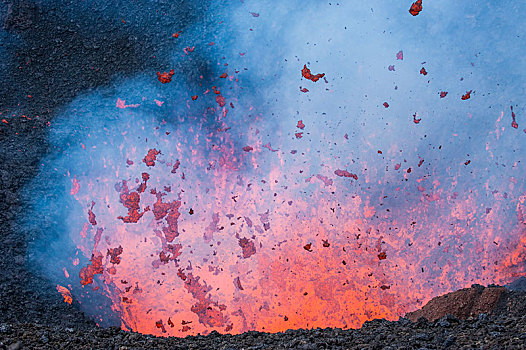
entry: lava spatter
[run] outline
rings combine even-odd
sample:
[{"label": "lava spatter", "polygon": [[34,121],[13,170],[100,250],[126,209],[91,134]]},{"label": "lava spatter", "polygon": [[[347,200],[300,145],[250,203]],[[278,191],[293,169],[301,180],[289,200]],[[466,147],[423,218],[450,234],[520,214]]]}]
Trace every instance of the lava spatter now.
[{"label": "lava spatter", "polygon": [[220,95],[216,95],[215,100],[216,98],[216,102],[219,106],[220,107],[224,107],[226,105],[226,101],[224,97],[223,96],[219,94]]},{"label": "lava spatter", "polygon": [[243,258],[247,259],[249,258],[256,253],[255,243],[247,238],[240,238],[239,241],[239,245],[242,249],[242,252]]},{"label": "lava spatter", "polygon": [[172,69],[167,73],[168,72],[163,72],[162,74],[159,72],[157,72],[157,76],[159,81],[163,84],[170,83],[174,74],[174,70]]},{"label": "lava spatter", "polygon": [[162,153],[154,148],[154,149],[149,149],[147,154],[143,159],[143,161],[147,166],[152,167],[150,166],[155,166],[155,163],[157,155]]},{"label": "lava spatter", "polygon": [[356,180],[358,180],[358,176],[355,174],[349,172],[345,170],[341,170],[339,169],[334,171],[334,174],[340,177],[347,177],[352,178]]},{"label": "lava spatter", "polygon": [[314,82],[316,82],[321,78],[325,76],[325,74],[324,73],[320,73],[313,75],[310,70],[305,64],[301,72],[303,77]]},{"label": "lava spatter", "polygon": [[103,270],[102,261],[103,257],[100,251],[95,251],[92,255],[90,262],[87,266],[81,268],[79,275],[81,282],[80,280],[81,285],[93,284],[93,279],[95,274],[102,274]]},{"label": "lava spatter", "polygon": [[121,260],[120,256],[123,252],[123,250],[122,246],[120,246],[116,248],[112,248],[108,249],[107,254],[107,256],[110,256],[110,262],[114,264],[120,264]]},{"label": "lava spatter", "polygon": [[64,300],[64,302],[71,304],[72,304],[73,299],[72,298],[71,292],[67,288],[60,285],[57,285],[56,287],[58,292],[63,296]]},{"label": "lava spatter", "polygon": [[417,16],[422,10],[423,9],[422,4],[422,0],[416,0],[411,6],[409,10],[410,14],[414,16]]},{"label": "lava spatter", "polygon": [[512,118],[512,122],[511,124],[513,128],[517,129],[518,127],[518,123],[516,121],[516,116],[513,110],[513,106],[510,106]]},{"label": "lava spatter", "polygon": [[471,90],[467,91],[464,95],[463,94],[461,98],[462,100],[466,100],[470,99],[472,91],[473,90]]},{"label": "lava spatter", "polygon": [[179,234],[178,229],[178,222],[180,215],[179,209],[181,206],[181,202],[177,200],[171,201],[173,202],[164,203],[162,199],[163,193],[158,192],[156,193],[157,199],[153,206],[153,213],[156,220],[160,220],[165,219],[168,226],[162,226],[162,232],[164,233],[165,237],[168,242],[172,242]]},{"label": "lava spatter", "polygon": [[140,207],[140,196],[138,192],[134,191],[130,192],[126,181],[124,180],[121,185],[120,192],[120,200],[123,206],[128,209],[128,215],[124,217],[120,216],[116,217],[121,220],[125,223],[137,223],[142,216],[143,216],[145,212],[151,210],[147,206],[142,213],[139,211]]},{"label": "lava spatter", "polygon": [[97,225],[96,216],[93,211],[93,208],[95,204],[96,203],[92,201],[90,209],[88,211],[88,220],[92,226],[96,226]]},{"label": "lava spatter", "polygon": [[220,327],[225,325],[225,318],[222,312],[227,308],[224,306],[212,301],[209,296],[206,295],[213,289],[205,283],[203,284],[199,283],[200,277],[198,276],[194,277],[192,273],[186,274],[179,269],[180,278],[183,279],[185,288],[193,297],[197,301],[191,308],[192,312],[198,315],[199,319],[199,322],[207,326],[214,327]]},{"label": "lava spatter", "polygon": [[181,164],[179,160],[176,160],[176,161],[173,165],[171,172],[172,174],[176,174],[176,173],[179,168],[180,164]]}]

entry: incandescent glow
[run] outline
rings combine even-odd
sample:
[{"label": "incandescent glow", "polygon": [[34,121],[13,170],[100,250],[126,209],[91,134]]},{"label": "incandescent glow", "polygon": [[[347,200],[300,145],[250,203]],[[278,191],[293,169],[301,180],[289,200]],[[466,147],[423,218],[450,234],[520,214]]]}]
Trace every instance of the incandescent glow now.
[{"label": "incandescent glow", "polygon": [[[192,63],[193,56],[205,52],[214,63],[212,77],[199,77],[196,83],[185,82],[183,70],[148,72],[76,99],[54,123],[49,140],[55,149],[43,163],[41,173],[28,191],[34,203],[33,220],[54,232],[35,245],[35,258],[58,283],[57,289],[68,302],[78,302],[104,326],[118,320],[122,328],[151,334],[182,336],[213,331],[236,333],[252,330],[276,332],[292,328],[331,327],[358,327],[365,321],[377,318],[395,319],[439,294],[475,283],[502,283],[526,274],[526,187],[524,183],[526,135],[520,128],[526,114],[523,105],[510,109],[524,89],[524,71],[504,88],[493,84],[508,78],[487,44],[474,40],[460,47],[454,34],[446,31],[444,39],[430,21],[445,20],[449,8],[476,11],[477,24],[454,12],[463,26],[474,26],[473,38],[484,38],[491,19],[506,16],[504,10],[489,13],[455,3],[439,5],[428,3],[413,17],[407,11],[412,2],[402,6],[361,4],[356,8],[325,3],[292,12],[295,5],[273,5],[260,2],[239,5],[210,16],[215,26],[193,41],[195,33],[172,31],[189,46],[174,53],[174,67]],[[512,36],[496,31],[490,45],[506,45]],[[429,33],[424,39],[414,29]]]}]

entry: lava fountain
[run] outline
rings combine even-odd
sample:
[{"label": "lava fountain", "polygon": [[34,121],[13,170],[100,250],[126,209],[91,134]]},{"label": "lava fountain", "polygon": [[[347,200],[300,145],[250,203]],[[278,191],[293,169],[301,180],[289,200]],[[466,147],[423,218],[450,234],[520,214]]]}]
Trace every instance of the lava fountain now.
[{"label": "lava fountain", "polygon": [[[28,225],[44,234],[33,246],[31,257],[57,284],[57,288],[69,303],[78,303],[102,325],[118,323],[123,329],[164,336],[182,336],[207,332],[239,333],[251,330],[277,332],[292,328],[331,327],[350,328],[375,318],[393,319],[418,307],[436,295],[475,283],[503,283],[526,274],[526,194],[523,157],[526,151],[526,133],[519,128],[525,107],[513,105],[524,92],[524,68],[510,81],[505,68],[520,50],[514,47],[513,36],[497,30],[485,41],[492,20],[510,15],[506,9],[480,9],[468,4],[424,4],[420,15],[410,16],[405,5],[360,3],[357,7],[333,3],[313,3],[311,8],[251,2],[220,7],[206,19],[208,27],[179,32],[174,28],[174,40],[185,40],[184,49],[174,49],[172,70],[142,73],[129,80],[116,78],[115,85],[82,96],[65,108],[50,127],[51,154],[42,161],[41,172],[26,192],[33,203]],[[196,55],[205,55],[211,62],[208,72],[186,81],[181,77]],[[470,31],[472,40],[466,43],[450,32],[456,23]],[[502,47],[508,47],[508,55],[496,57]]]}]

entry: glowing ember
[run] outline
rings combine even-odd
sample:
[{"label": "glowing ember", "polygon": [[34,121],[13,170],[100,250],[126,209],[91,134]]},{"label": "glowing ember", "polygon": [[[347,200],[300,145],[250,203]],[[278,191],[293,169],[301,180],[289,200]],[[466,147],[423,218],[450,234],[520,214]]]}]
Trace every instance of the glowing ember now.
[{"label": "glowing ember", "polygon": [[64,297],[64,302],[71,304],[72,304],[73,299],[72,298],[71,292],[66,288],[62,286],[58,285],[56,287],[58,292]]},{"label": "glowing ember", "polygon": [[513,128],[517,129],[518,127],[518,125],[516,121],[516,116],[513,110],[513,106],[510,106],[512,118],[512,122],[511,124]]},{"label": "glowing ember", "polygon": [[422,5],[422,0],[418,0],[412,4],[409,11],[412,14],[410,15],[416,16],[421,12],[423,8]]},{"label": "glowing ember", "polygon": [[470,98],[471,96],[472,90],[467,91],[464,95],[462,95],[461,99],[464,100],[466,100]]},{"label": "glowing ember", "polygon": [[[313,75],[310,70],[305,64],[301,72],[303,77],[306,79],[316,82],[321,78],[325,76],[325,74],[323,73],[321,73]],[[305,92],[307,91],[302,91]]]},{"label": "glowing ember", "polygon": [[172,69],[171,68],[170,72],[163,72],[162,74],[159,72],[157,72],[157,76],[159,81],[163,84],[170,83],[174,74],[174,70]]}]

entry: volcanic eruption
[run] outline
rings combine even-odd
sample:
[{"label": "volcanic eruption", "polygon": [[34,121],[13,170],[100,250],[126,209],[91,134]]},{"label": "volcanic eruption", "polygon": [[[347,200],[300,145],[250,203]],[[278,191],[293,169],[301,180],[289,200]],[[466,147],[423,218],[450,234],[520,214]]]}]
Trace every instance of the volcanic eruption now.
[{"label": "volcanic eruption", "polygon": [[[119,325],[122,329],[163,336],[182,336],[218,332],[236,334],[252,330],[272,332],[313,327],[356,328],[375,318],[397,319],[435,296],[476,283],[506,283],[526,273],[526,188],[524,183],[526,135],[520,128],[525,112],[518,98],[525,88],[508,81],[506,66],[512,55],[498,58],[484,41],[486,32],[475,25],[469,43],[441,30],[426,28],[425,12],[434,10],[431,4],[416,18],[390,4],[373,10],[368,2],[352,5],[319,3],[305,7],[296,2],[279,4],[249,3],[216,6],[199,25],[182,31],[171,27],[174,43],[170,66],[124,78],[116,77],[112,84],[84,93],[63,109],[50,126],[51,153],[41,162],[40,173],[26,191],[33,208],[27,215],[28,227],[44,232],[32,246],[32,261],[48,274],[68,303],[78,305],[102,326]],[[448,12],[446,6],[436,16],[463,16],[461,11]],[[506,48],[506,38],[493,38],[490,44]],[[482,24],[491,15],[478,11]]]}]

